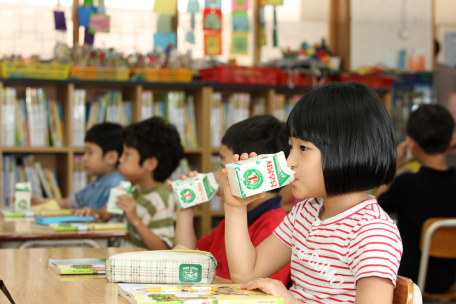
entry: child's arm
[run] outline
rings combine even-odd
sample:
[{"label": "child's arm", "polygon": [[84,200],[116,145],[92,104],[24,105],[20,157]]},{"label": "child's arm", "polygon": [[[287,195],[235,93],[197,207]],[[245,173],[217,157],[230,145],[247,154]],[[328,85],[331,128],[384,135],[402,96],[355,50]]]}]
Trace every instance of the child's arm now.
[{"label": "child's arm", "polygon": [[191,249],[196,249],[197,245],[197,241],[195,233],[193,220],[194,216],[194,208],[181,209],[177,206],[177,213],[176,226],[175,245],[181,245]]},{"label": "child's arm", "polygon": [[66,209],[72,208],[71,202],[69,198],[57,199],[44,198],[40,198],[32,197],[32,202],[31,200],[32,205],[38,205],[46,203],[52,200],[56,200],[60,207]]},{"label": "child's arm", "polygon": [[[181,209],[177,206],[176,230],[175,231],[175,245],[181,245],[187,248],[192,249],[196,249],[197,243],[197,239],[195,234],[194,225],[193,218],[194,220],[194,208]],[[192,171],[187,174],[187,176],[183,175],[182,174],[179,178],[184,181],[187,177],[194,177],[199,173],[196,171]],[[171,181],[168,181],[168,185],[172,190],[172,185]]]},{"label": "child's arm", "polygon": [[149,250],[167,250],[171,248],[158,236],[151,231],[141,220],[136,211],[136,202],[134,198],[130,195],[123,195],[118,197],[118,201],[116,204],[125,211],[126,218],[129,223],[133,226],[138,233],[144,243]]},{"label": "child's arm", "polygon": [[377,304],[392,303],[393,301],[394,286],[390,280],[385,278],[375,277],[367,277],[358,280],[356,286],[356,297],[355,304]]},{"label": "child's arm", "polygon": [[[225,179],[225,240],[227,257],[230,270],[231,279],[235,283],[244,283],[262,277],[269,277],[288,264],[291,259],[291,248],[286,245],[275,236],[272,235],[255,248],[252,243],[248,232],[247,219],[247,205],[253,201],[264,197],[264,193],[245,198],[237,198],[232,195],[227,172],[224,168],[221,172]],[[232,162],[239,161],[239,156],[235,155]],[[247,153],[240,156],[243,160],[248,158]],[[251,153],[249,157],[255,157],[256,153]]]}]

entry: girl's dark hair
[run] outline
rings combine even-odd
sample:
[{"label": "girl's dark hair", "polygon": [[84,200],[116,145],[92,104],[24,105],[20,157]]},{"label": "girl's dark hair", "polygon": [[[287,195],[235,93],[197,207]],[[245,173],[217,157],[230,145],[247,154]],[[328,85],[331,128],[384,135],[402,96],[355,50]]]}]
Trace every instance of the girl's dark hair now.
[{"label": "girl's dark hair", "polygon": [[178,167],[180,160],[184,157],[184,152],[178,132],[174,125],[166,124],[162,118],[158,117],[153,117],[138,123],[132,124],[124,129],[122,133],[122,142],[128,147],[135,148],[138,152],[140,156],[140,161],[139,165],[142,165],[147,158],[155,157],[158,161],[158,165],[153,173],[154,180],[164,182],[174,171]]},{"label": "girl's dark hair", "polygon": [[326,192],[330,196],[368,190],[389,183],[394,179],[396,168],[396,155],[395,140],[391,120],[377,93],[365,85],[358,83],[345,83],[333,82],[314,89],[309,92],[298,102],[291,112],[287,122],[288,137],[292,136],[312,143],[321,150],[322,160],[322,166]]}]

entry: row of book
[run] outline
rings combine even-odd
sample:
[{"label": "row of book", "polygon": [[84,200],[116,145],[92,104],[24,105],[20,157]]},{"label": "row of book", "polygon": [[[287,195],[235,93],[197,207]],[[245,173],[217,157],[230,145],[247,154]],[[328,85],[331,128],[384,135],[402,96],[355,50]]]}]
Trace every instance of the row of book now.
[{"label": "row of book", "polygon": [[74,193],[78,192],[87,187],[88,183],[88,178],[89,178],[84,168],[83,160],[83,156],[79,155],[74,155],[73,158],[73,185],[72,190]]},{"label": "row of book", "polygon": [[2,89],[1,96],[2,142],[2,146],[7,147],[63,147],[64,140],[62,102],[57,100],[47,100],[43,88],[26,88],[24,98],[19,98],[15,88],[6,87]]},{"label": "row of book", "polygon": [[32,185],[32,195],[37,198],[43,198],[43,197],[60,199],[62,196],[60,188],[54,168],[43,168],[40,162],[35,160],[34,155],[29,155],[21,157],[15,157],[11,155],[3,155],[2,160],[3,162],[2,183],[3,191],[2,206],[7,208],[12,207],[15,188],[15,184],[18,182],[30,182]]},{"label": "row of book", "polygon": [[287,95],[280,94],[276,94],[274,100],[274,116],[278,119],[282,121],[286,121],[291,111],[296,104],[302,97],[302,95],[297,95],[290,97],[285,96]]},{"label": "row of book", "polygon": [[219,147],[220,145],[221,139],[228,128],[234,124],[244,120],[252,116],[265,114],[265,102],[264,98],[251,98],[250,94],[246,93],[223,94],[218,92],[212,94],[211,115],[211,143],[213,147]]},{"label": "row of book", "polygon": [[198,141],[196,127],[195,107],[194,102],[194,97],[190,95],[186,96],[184,92],[176,91],[165,93],[154,93],[151,91],[143,91],[141,97],[142,101],[141,106],[141,118],[144,120],[156,116],[162,117],[167,122],[174,125],[178,131],[181,139],[182,145],[186,148],[198,148]]},{"label": "row of book", "polygon": [[109,91],[103,93],[96,97],[94,101],[86,103],[87,113],[86,131],[93,127],[95,125],[105,122],[119,123],[124,126],[130,125],[132,122],[132,101],[123,101],[122,93],[118,91]]}]

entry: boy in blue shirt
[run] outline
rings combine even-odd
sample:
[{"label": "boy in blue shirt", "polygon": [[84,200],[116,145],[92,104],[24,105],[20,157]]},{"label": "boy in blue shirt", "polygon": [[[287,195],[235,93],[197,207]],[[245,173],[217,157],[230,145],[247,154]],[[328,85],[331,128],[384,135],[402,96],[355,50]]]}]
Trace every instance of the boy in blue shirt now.
[{"label": "boy in blue shirt", "polygon": [[[85,145],[83,158],[84,168],[88,175],[93,175],[97,177],[96,181],[88,185],[87,187],[76,193],[72,193],[69,197],[57,200],[58,204],[63,208],[69,208],[78,209],[86,207],[97,209],[104,207],[108,202],[109,195],[111,189],[119,185],[120,181],[125,180],[117,169],[119,163],[119,159],[123,151],[123,145],[121,139],[122,126],[112,123],[102,123],[93,127],[86,133],[85,140]],[[33,198],[33,204],[40,204],[49,201],[49,199],[39,199]]]}]

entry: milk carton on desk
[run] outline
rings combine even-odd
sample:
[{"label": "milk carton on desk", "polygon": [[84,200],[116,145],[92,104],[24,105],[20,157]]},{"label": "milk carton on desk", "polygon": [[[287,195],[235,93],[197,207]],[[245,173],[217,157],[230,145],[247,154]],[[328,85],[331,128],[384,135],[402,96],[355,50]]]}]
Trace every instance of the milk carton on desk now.
[{"label": "milk carton on desk", "polygon": [[29,210],[31,207],[31,199],[32,195],[31,190],[31,184],[30,182],[26,182],[24,183],[16,183],[15,185],[14,208],[15,211],[20,211]]},{"label": "milk carton on desk", "polygon": [[107,208],[107,212],[114,214],[123,214],[124,210],[120,208],[116,205],[117,200],[118,202],[118,197],[122,195],[128,194],[132,195],[132,189],[131,182],[127,181],[121,181],[119,185],[119,186],[116,187],[111,189],[108,201]]},{"label": "milk carton on desk", "polygon": [[283,152],[280,152],[276,154],[266,154],[233,163],[227,164],[226,168],[231,189],[232,195],[243,198],[268,191],[290,184],[294,179],[295,172],[287,167],[285,156]]},{"label": "milk carton on desk", "polygon": [[216,181],[213,173],[206,174],[199,174],[192,178],[187,178],[184,180],[177,180],[172,182],[172,187],[177,201],[180,209],[188,208],[196,205],[201,204],[212,199],[216,192],[219,186]]}]

